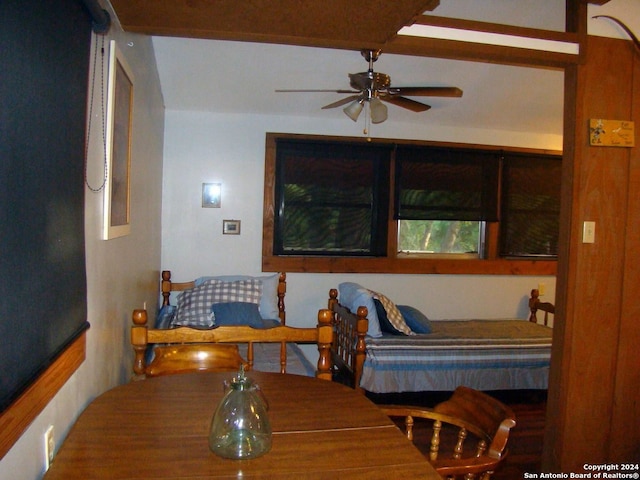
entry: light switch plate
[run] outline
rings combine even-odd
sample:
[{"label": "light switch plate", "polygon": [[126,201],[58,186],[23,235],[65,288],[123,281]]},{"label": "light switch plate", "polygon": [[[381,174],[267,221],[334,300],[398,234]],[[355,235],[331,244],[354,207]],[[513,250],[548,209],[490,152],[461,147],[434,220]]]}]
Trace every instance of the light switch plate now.
[{"label": "light switch plate", "polygon": [[583,224],[583,243],[595,243],[595,222],[591,221],[585,221]]}]

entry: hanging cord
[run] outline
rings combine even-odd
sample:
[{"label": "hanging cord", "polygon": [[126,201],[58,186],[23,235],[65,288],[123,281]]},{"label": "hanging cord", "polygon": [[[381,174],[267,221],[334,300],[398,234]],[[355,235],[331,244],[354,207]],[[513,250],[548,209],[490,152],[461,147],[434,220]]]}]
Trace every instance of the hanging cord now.
[{"label": "hanging cord", "polygon": [[629,36],[633,42],[636,48],[636,52],[640,54],[640,41],[634,34],[629,27],[620,20],[614,17],[606,15],[597,15],[592,17],[594,19],[602,18],[606,18],[614,22],[620,26]]},{"label": "hanging cord", "polygon": [[368,100],[364,102],[364,109],[365,125],[363,130],[363,134],[368,136],[369,138],[370,136],[370,124],[371,126],[370,117],[370,109],[369,100]]},{"label": "hanging cord", "polygon": [[108,174],[107,151],[105,127],[104,90],[104,35],[100,35],[102,40],[100,48],[101,56],[100,62],[101,68],[101,79],[100,83],[101,89],[100,97],[102,126],[101,131],[102,135],[103,155],[103,159],[104,171],[101,185],[98,187],[91,186],[88,179],[88,166],[90,138],[92,128],[93,106],[94,91],[96,78],[97,53],[98,49],[97,40],[98,35],[93,35],[96,40],[94,50],[93,69],[92,73],[90,97],[86,143],[85,148],[85,153],[84,176],[86,186],[93,192],[97,193],[103,190],[106,184]]}]

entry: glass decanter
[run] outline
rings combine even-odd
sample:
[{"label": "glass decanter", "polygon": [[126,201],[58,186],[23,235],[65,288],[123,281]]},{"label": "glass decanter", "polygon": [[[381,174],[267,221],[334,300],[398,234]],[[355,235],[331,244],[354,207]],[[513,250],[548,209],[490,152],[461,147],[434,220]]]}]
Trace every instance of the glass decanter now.
[{"label": "glass decanter", "polygon": [[225,381],[226,393],[213,415],[209,433],[209,446],[212,451],[221,457],[233,459],[248,459],[255,458],[266,453],[270,450],[272,442],[272,431],[267,414],[268,404],[258,385],[245,375],[244,369],[242,365],[238,375],[228,382]]}]

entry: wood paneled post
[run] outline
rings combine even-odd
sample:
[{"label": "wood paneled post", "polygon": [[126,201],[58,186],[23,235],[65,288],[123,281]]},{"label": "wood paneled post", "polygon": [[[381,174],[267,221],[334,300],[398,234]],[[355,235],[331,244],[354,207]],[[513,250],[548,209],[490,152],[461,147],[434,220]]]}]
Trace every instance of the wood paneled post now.
[{"label": "wood paneled post", "polygon": [[[640,201],[638,148],[598,147],[589,145],[589,119],[632,120],[636,125],[636,143],[640,145],[637,130],[640,124],[640,58],[631,41],[596,37],[588,37],[586,64],[566,69],[567,94],[575,91],[575,102],[570,98],[565,113],[565,162],[563,169],[562,226],[556,297],[557,312],[554,325],[554,342],[542,467],[543,471],[582,472],[584,464],[632,462],[640,459],[640,414],[637,393],[640,389],[640,364],[637,353],[640,336],[638,291],[640,287],[638,269]],[[581,237],[584,221],[595,221],[595,243],[584,243]]]}]

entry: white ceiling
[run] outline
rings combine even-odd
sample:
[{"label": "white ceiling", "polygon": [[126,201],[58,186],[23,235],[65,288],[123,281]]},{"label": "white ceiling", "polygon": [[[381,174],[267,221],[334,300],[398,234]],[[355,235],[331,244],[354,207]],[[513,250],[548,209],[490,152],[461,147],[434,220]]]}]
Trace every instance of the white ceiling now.
[{"label": "white ceiling", "polygon": [[[154,37],[153,41],[166,109],[248,114],[286,115],[311,117],[350,122],[340,108],[321,110],[322,106],[334,102],[345,95],[335,93],[276,93],[275,89],[349,89],[348,73],[367,71],[367,64],[358,52],[341,50],[254,43],[163,37]],[[389,121],[542,133],[562,135],[563,93],[563,73],[559,71],[384,54],[374,65],[375,70],[391,75],[391,86],[457,86],[465,92],[462,98],[413,98],[433,106],[428,112],[415,113],[389,104]],[[550,29],[561,29],[564,22],[564,0],[441,0],[441,6],[434,11],[435,15],[465,17],[455,12],[472,12],[473,19],[506,23],[505,15],[512,18],[511,24]],[[511,6],[518,3],[518,10]]]}]

